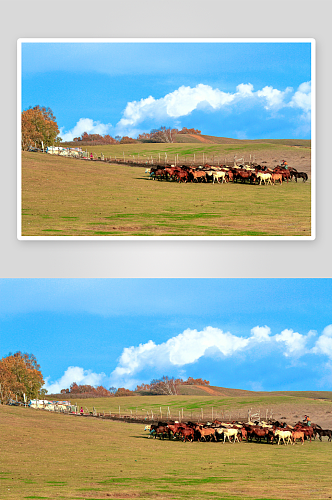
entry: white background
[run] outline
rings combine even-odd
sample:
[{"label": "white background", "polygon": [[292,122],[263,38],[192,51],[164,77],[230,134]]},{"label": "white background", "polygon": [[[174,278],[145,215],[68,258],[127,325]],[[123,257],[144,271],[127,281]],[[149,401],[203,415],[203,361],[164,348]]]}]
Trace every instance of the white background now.
[{"label": "white background", "polygon": [[[1,242],[0,277],[255,277],[331,277],[331,226],[332,209],[331,176],[332,165],[331,142],[331,95],[332,91],[331,64],[332,37],[330,28],[331,2],[324,0],[289,0],[285,1],[259,0],[218,1],[174,0],[109,1],[60,0],[56,2],[48,0],[13,0],[2,3],[1,64],[2,113],[1,118],[1,163],[0,204]],[[72,241],[19,241],[16,236],[17,206],[16,191],[17,172],[16,141],[16,44],[18,38],[33,38],[37,37],[88,38],[168,37],[185,38],[250,38],[316,38],[317,124],[316,183],[316,240],[312,241]]]}]

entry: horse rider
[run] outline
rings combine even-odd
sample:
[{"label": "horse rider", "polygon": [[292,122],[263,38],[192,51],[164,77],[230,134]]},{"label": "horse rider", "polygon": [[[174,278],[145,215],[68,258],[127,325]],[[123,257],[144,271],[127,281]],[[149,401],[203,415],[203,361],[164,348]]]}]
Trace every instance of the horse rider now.
[{"label": "horse rider", "polygon": [[282,167],[286,169],[288,169],[288,164],[284,159],[281,164]]},{"label": "horse rider", "polygon": [[311,421],[308,415],[305,415],[304,422],[307,426],[311,426]]}]

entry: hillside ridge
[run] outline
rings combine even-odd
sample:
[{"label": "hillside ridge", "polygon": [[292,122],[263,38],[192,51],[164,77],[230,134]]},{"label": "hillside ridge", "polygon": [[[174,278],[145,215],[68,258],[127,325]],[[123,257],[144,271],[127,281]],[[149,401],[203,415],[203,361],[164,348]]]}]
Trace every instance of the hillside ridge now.
[{"label": "hillside ridge", "polygon": [[179,394],[182,395],[209,396],[229,397],[254,396],[279,396],[300,397],[317,400],[332,400],[332,391],[254,391],[238,389],[234,389],[215,386],[189,385],[181,385],[179,388]]}]

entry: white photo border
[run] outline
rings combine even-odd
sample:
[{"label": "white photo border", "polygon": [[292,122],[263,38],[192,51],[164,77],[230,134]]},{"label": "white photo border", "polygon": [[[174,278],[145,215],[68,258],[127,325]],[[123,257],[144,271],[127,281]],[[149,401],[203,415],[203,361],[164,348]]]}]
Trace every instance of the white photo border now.
[{"label": "white photo border", "polygon": [[[173,240],[171,241],[201,240],[205,241],[212,240],[220,241],[235,240],[255,241],[262,240],[285,240],[308,241],[316,239],[316,40],[312,38],[19,38],[17,42],[17,239],[22,241],[27,240],[57,241],[62,240],[69,241],[74,240],[89,241],[113,241],[117,240],[124,241],[128,240],[135,241],[143,240],[160,241]],[[22,170],[21,147],[21,117],[22,95],[22,47],[23,43],[311,43],[311,49],[311,234],[307,236],[60,236],[22,236]]]}]

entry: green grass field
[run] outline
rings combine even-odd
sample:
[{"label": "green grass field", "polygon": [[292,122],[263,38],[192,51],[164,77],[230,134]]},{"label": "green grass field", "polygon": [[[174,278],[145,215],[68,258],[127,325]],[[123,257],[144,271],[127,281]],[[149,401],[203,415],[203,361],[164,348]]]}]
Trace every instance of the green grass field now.
[{"label": "green grass field", "polygon": [[[97,413],[110,413],[114,416],[122,415],[144,418],[153,414],[155,418],[166,418],[168,413],[172,419],[176,419],[183,415],[183,420],[201,419],[202,413],[205,420],[227,417],[232,413],[234,419],[247,419],[248,409],[253,407],[257,410],[261,409],[263,416],[266,409],[272,409],[281,405],[294,406],[299,408],[305,405],[308,413],[312,405],[321,407],[322,411],[332,412],[332,392],[327,392],[328,399],[317,399],[317,396],[311,398],[310,393],[297,394],[285,393],[254,393],[242,396],[212,396],[207,394],[203,395],[159,396],[138,396],[84,399],[78,397],[71,398],[71,402],[91,413],[95,409]],[[65,394],[60,396],[48,398],[49,399],[57,399],[66,398]]]},{"label": "green grass field", "polygon": [[[91,417],[74,416],[16,407],[0,406],[1,457],[0,474],[0,498],[11,499],[104,499],[108,498],[125,499],[129,498],[170,500],[193,499],[265,500],[272,499],[331,499],[332,444],[326,441],[306,442],[302,445],[284,446],[242,442],[238,444],[205,442],[184,443],[177,441],[148,439],[142,424],[126,423]],[[113,398],[123,400],[132,398]]]},{"label": "green grass field", "polygon": [[[128,159],[133,157],[148,160],[151,156],[156,159],[164,160],[166,153],[168,160],[173,161],[175,155],[179,155],[180,159],[184,160],[185,155],[188,161],[193,159],[193,154],[199,160],[203,160],[203,152],[205,153],[205,157],[211,160],[213,155],[223,161],[225,158],[229,161],[233,161],[235,155],[239,157],[244,155],[246,159],[250,159],[250,154],[254,156],[266,151],[270,151],[278,158],[287,157],[290,151],[293,151],[295,146],[298,153],[305,154],[311,147],[311,140],[239,140],[229,139],[207,136],[203,136],[214,143],[206,143],[197,141],[194,137],[183,135],[178,135],[177,140],[181,139],[181,143],[177,142],[173,143],[147,143],[104,145],[96,145],[82,146],[82,149],[99,156],[102,152],[107,157],[115,157],[120,158],[124,156]],[[64,147],[74,147],[69,143],[63,143]],[[79,147],[79,142],[74,144]]]},{"label": "green grass field", "polygon": [[22,153],[22,236],[29,236],[236,236],[311,236],[311,185],[309,181],[272,186],[245,185],[234,183],[220,184],[160,182],[149,180],[142,167],[69,159],[36,153]]}]

